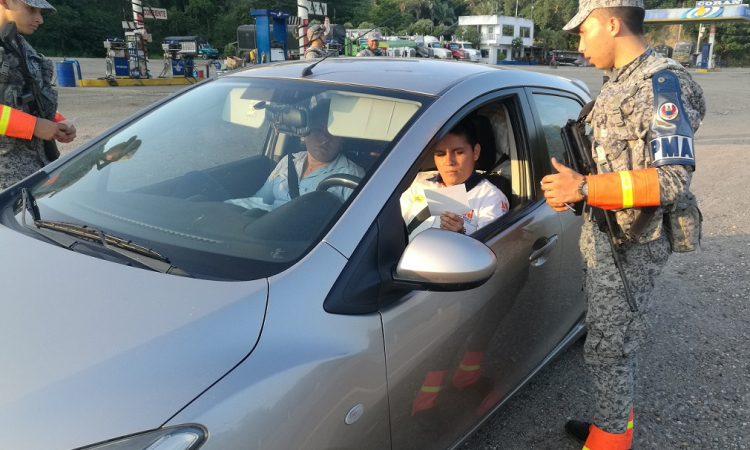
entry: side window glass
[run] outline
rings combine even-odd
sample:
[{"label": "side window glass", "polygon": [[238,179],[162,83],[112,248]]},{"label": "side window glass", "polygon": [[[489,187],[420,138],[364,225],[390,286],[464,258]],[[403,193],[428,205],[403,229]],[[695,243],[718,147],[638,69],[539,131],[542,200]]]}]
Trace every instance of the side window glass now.
[{"label": "side window glass", "polygon": [[561,136],[561,128],[566,124],[569,119],[577,119],[582,107],[578,102],[570,98],[552,95],[535,93],[533,97],[542,124],[544,136],[548,149],[549,157],[553,157],[560,161],[564,161],[564,148]]}]

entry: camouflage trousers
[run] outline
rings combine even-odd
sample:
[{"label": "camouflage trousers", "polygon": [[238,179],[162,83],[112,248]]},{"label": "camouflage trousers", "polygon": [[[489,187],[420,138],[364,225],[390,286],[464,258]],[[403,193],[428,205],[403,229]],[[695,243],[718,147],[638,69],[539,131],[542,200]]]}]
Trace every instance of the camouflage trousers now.
[{"label": "camouflage trousers", "polygon": [[666,235],[646,244],[623,243],[620,248],[620,254],[632,294],[638,304],[639,312],[632,312],[627,302],[621,277],[614,261],[607,235],[599,230],[595,224],[587,221],[583,227],[580,242],[580,246],[584,262],[584,291],[587,304],[586,322],[588,333],[584,347],[584,357],[594,387],[596,404],[595,423],[601,429],[609,433],[622,433],[626,431],[630,412],[633,405],[636,370],[636,351],[645,338],[644,314],[648,311],[650,297],[657,278],[666,263],[671,252]]}]

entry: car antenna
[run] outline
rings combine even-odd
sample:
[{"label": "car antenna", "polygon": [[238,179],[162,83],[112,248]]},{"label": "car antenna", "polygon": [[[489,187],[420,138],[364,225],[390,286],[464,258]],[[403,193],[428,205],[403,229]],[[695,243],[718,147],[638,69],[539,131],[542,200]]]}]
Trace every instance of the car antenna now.
[{"label": "car antenna", "polygon": [[[354,40],[358,41],[365,35],[370,32],[380,27],[384,24],[391,20],[399,15],[403,14],[406,10],[400,11],[384,20],[379,24],[357,36]],[[305,77],[312,74],[312,69],[318,64],[322,62],[333,54],[331,52],[324,57],[308,66],[304,68],[301,74],[301,77]]]}]

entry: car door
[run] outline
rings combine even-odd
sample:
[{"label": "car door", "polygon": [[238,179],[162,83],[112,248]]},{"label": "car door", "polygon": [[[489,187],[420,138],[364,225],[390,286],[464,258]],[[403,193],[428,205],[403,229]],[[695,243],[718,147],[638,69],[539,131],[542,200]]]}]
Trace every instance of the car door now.
[{"label": "car door", "polygon": [[[581,293],[582,279],[582,259],[579,249],[579,242],[582,220],[582,216],[576,216],[571,210],[559,214],[562,229],[560,245],[566,257],[566,264],[562,265],[559,288],[556,294],[556,299],[551,305],[558,320],[551,322],[548,328],[549,337],[553,342],[557,342],[570,331],[568,325],[571,321],[583,315],[586,306]],[[569,119],[577,119],[583,104],[583,100],[570,93],[540,88],[527,88],[526,92],[534,117],[536,128],[542,130],[540,144],[549,156],[545,162],[545,171],[553,172],[549,158],[553,157],[564,165],[567,160],[561,135],[561,129]]]},{"label": "car door", "polygon": [[[497,258],[497,270],[487,283],[475,289],[459,292],[409,292],[381,311],[386,355],[393,449],[445,448],[463,437],[469,430],[527,379],[552,350],[547,331],[556,311],[551,303],[555,298],[562,256],[560,242],[560,219],[545,203],[539,185],[543,165],[538,152],[543,151],[528,101],[522,89],[511,89],[468,103],[440,132],[444,134],[461,119],[481,107],[495,102],[507,106],[512,125],[514,153],[511,157],[514,192],[519,198],[511,211],[473,235],[492,249]],[[396,192],[390,204],[395,209],[400,192]],[[382,214],[395,214],[386,208]]]}]

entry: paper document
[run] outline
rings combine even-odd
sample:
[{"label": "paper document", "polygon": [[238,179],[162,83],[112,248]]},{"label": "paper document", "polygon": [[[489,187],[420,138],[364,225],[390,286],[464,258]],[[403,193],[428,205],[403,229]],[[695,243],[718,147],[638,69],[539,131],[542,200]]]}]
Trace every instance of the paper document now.
[{"label": "paper document", "polygon": [[444,210],[460,215],[467,214],[471,211],[469,204],[468,194],[464,184],[446,187],[438,189],[424,189],[425,195],[431,216],[440,216]]}]

